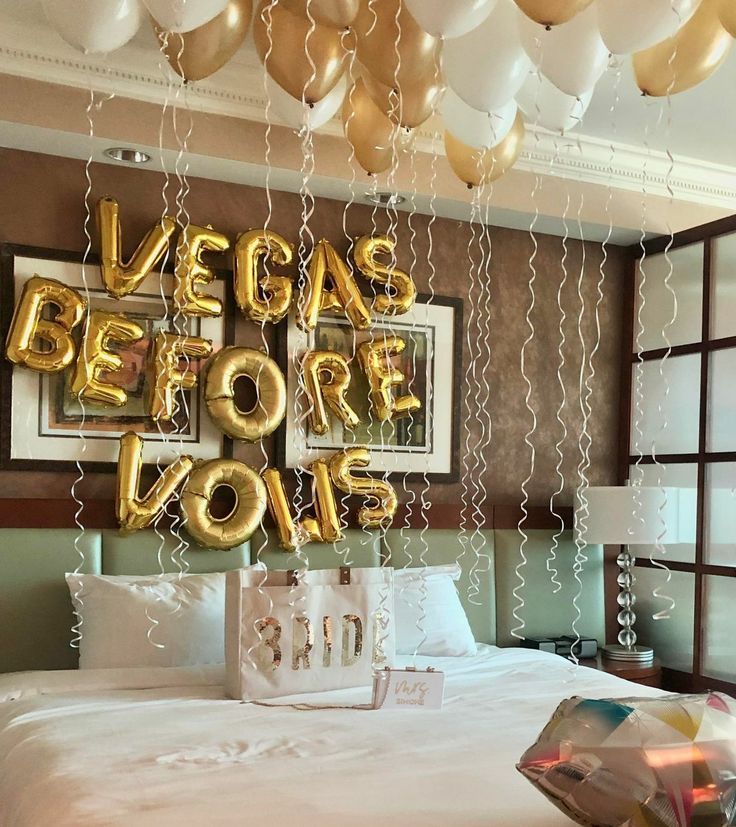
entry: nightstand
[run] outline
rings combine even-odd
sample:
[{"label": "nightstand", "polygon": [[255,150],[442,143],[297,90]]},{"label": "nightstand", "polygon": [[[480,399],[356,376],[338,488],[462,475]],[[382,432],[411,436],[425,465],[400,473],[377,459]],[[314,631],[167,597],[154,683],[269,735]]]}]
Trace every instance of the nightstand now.
[{"label": "nightstand", "polygon": [[599,670],[639,684],[657,688],[661,688],[661,663],[655,658],[652,664],[644,666],[604,658],[599,650],[596,658],[580,660],[580,665]]}]

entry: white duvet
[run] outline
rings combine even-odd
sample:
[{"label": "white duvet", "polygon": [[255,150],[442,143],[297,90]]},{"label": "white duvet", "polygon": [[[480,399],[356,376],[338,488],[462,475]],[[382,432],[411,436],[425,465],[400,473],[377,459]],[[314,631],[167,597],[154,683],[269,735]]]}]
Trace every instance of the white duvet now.
[{"label": "white duvet", "polygon": [[[596,697],[659,694],[600,672],[572,666],[558,656],[517,649],[505,650],[485,646],[475,658],[417,658],[417,667],[430,664],[447,672],[444,708],[440,712],[272,709],[224,699],[221,669],[97,670],[0,676],[0,823],[5,827],[85,827],[89,825],[214,825],[246,827],[364,827],[380,825],[413,825],[425,827],[561,827],[572,824],[516,772],[514,765],[563,698],[573,695]],[[366,703],[371,697],[367,688],[308,696],[308,701],[322,703]]]}]

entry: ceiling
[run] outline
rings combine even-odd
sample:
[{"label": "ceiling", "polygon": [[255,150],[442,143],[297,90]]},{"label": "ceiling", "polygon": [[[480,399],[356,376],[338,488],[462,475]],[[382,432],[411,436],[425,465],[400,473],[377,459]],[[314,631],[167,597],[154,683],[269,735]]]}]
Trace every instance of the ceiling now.
[{"label": "ceiling", "polygon": [[[731,104],[736,83],[736,48],[723,67],[700,87],[667,100],[645,98],[637,91],[628,62],[618,71],[612,66],[600,82],[579,132],[560,138],[530,128],[523,156],[508,178],[529,192],[529,175],[541,177],[550,193],[533,207],[512,196],[511,188],[504,180],[499,184],[494,222],[512,226],[528,226],[528,213],[541,206],[543,230],[561,233],[559,200],[554,189],[563,178],[572,186],[587,186],[603,200],[610,187],[614,209],[620,199],[619,215],[612,219],[622,241],[636,238],[642,210],[637,205],[646,175],[647,198],[653,198],[650,229],[661,232],[669,225],[679,229],[733,212],[736,195],[736,109]],[[0,0],[0,104],[20,78],[59,85],[69,89],[116,89],[119,97],[159,105],[168,95],[198,111],[262,124],[264,105],[262,71],[251,42],[247,42],[234,59],[213,76],[185,91],[172,87],[151,28],[144,23],[134,41],[106,58],[86,57],[63,42],[46,21],[39,0]],[[84,119],[79,117],[79,127],[64,125],[22,111],[11,117],[7,106],[0,106],[0,145],[23,147],[84,158],[89,146]],[[200,140],[197,153],[210,161],[199,171],[197,158],[193,156],[192,173],[259,183],[261,159],[251,151],[247,158],[224,158]],[[461,217],[469,215],[471,197],[463,187],[449,181],[436,199],[439,213]],[[346,183],[352,173],[344,163],[332,165],[327,176],[318,169],[314,179],[316,193],[346,198]],[[297,190],[299,170],[286,157],[276,175],[277,187]],[[591,237],[604,237],[608,219],[590,201],[591,213],[584,216]],[[414,140],[419,153],[427,151],[442,124],[425,124]],[[334,152],[343,131],[335,120],[320,130],[323,142]],[[417,202],[420,210],[428,209],[429,195],[420,184]],[[678,205],[671,205],[667,186],[671,184]],[[671,170],[667,150],[677,159]],[[102,142],[119,137],[109,131]],[[27,88],[19,85],[16,94]]]}]

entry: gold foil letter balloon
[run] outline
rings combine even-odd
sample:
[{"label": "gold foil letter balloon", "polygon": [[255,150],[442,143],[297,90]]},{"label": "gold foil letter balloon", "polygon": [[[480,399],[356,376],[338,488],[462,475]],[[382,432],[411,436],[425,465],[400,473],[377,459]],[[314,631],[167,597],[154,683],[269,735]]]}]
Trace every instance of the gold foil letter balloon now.
[{"label": "gold foil letter balloon", "polygon": [[165,216],[148,232],[139,245],[129,262],[125,263],[121,261],[121,251],[122,245],[118,203],[114,198],[106,197],[98,200],[96,213],[100,239],[100,265],[103,282],[108,293],[115,298],[120,298],[135,291],[168,250],[169,242],[176,229],[176,222],[172,217]]},{"label": "gold foil letter balloon", "polygon": [[[6,356],[11,362],[40,372],[51,373],[61,371],[73,361],[76,348],[70,332],[81,321],[87,304],[78,292],[58,281],[35,275],[25,283],[22,294],[14,311],[6,343]],[[44,308],[50,304],[56,306],[59,310],[52,320],[41,319]],[[48,351],[35,350],[33,346],[36,337],[50,346]]]},{"label": "gold foil letter balloon", "polygon": [[268,73],[281,87],[298,100],[304,100],[307,104],[319,101],[333,89],[344,72],[347,53],[340,31],[332,27],[312,24],[302,16],[286,10],[281,3],[275,3],[270,0],[261,0],[255,12],[253,34],[256,50]]},{"label": "gold foil letter balloon", "polygon": [[378,505],[373,507],[362,506],[358,514],[358,521],[361,526],[370,527],[378,527],[392,523],[398,504],[395,490],[389,482],[368,477],[357,477],[350,472],[353,467],[364,468],[370,464],[370,453],[365,447],[357,448],[347,448],[334,455],[330,460],[330,472],[333,484],[340,490],[350,495],[359,495],[378,501]]},{"label": "gold foil letter balloon", "polygon": [[632,58],[637,85],[645,94],[653,96],[664,96],[681,92],[694,87],[709,77],[723,64],[733,44],[733,39],[722,25],[719,13],[719,0],[702,0],[701,4],[687,23],[672,37],[648,49],[636,53]]},{"label": "gold foil letter balloon", "polygon": [[292,516],[281,474],[277,469],[269,468],[263,472],[263,478],[268,494],[268,507],[277,528],[280,546],[287,551],[292,551],[298,546],[311,541],[318,542],[334,542],[342,538],[334,493],[330,480],[329,468],[324,460],[317,460],[310,466],[313,477],[312,490],[316,517],[304,516],[297,525]]},{"label": "gold foil letter balloon", "polygon": [[[264,484],[257,472],[243,463],[232,459],[214,459],[195,466],[181,495],[181,505],[186,517],[186,530],[198,543],[206,548],[226,550],[243,543],[249,539],[258,527],[265,513],[267,496]],[[210,512],[209,506],[215,491],[220,486],[230,487],[236,494],[236,503],[231,513],[224,518],[214,518]]]},{"label": "gold foil letter balloon", "polygon": [[121,437],[117,472],[116,497],[116,514],[122,532],[132,532],[146,527],[152,523],[161,512],[168,501],[190,472],[194,463],[190,456],[182,456],[165,468],[145,497],[139,497],[139,489],[142,464],[142,454],[143,440],[133,432],[128,432]]},{"label": "gold foil letter balloon", "polygon": [[311,408],[309,416],[310,427],[313,433],[321,436],[329,431],[329,422],[326,405],[345,427],[352,429],[359,423],[359,418],[347,401],[346,396],[351,377],[347,361],[343,355],[330,351],[310,351],[303,360],[303,369],[305,389],[310,400]]},{"label": "gold foil letter balloon", "polygon": [[182,231],[176,252],[174,298],[177,309],[185,315],[199,317],[220,317],[224,309],[222,303],[216,296],[198,294],[194,289],[195,283],[210,284],[215,276],[211,268],[203,263],[202,256],[205,251],[214,251],[221,252],[227,250],[230,245],[226,236],[209,228],[189,225]]},{"label": "gold foil letter balloon", "polygon": [[[282,371],[273,359],[260,351],[244,347],[227,347],[217,353],[208,366],[205,384],[205,401],[209,415],[218,428],[232,438],[251,442],[255,442],[273,433],[282,421],[286,411],[286,387]],[[251,411],[241,411],[235,403],[235,382],[240,377],[249,377],[256,387],[257,401]]]},{"label": "gold foil letter balloon", "polygon": [[[316,328],[320,312],[327,310],[340,310],[344,313],[356,329],[368,329],[371,324],[370,312],[350,271],[345,263],[327,240],[321,239],[313,251],[309,269],[309,280],[304,310],[298,315],[297,322],[302,329],[312,330]],[[332,289],[327,289],[326,285],[328,278],[332,283]]]},{"label": "gold foil letter balloon", "polygon": [[372,303],[373,310],[377,313],[392,315],[406,314],[414,305],[416,298],[416,287],[412,279],[408,274],[394,266],[386,266],[375,260],[378,255],[389,255],[393,257],[396,243],[385,235],[366,236],[359,238],[354,247],[354,260],[361,273],[369,279],[386,286],[384,292],[377,295]]},{"label": "gold foil letter balloon", "polygon": [[278,265],[289,265],[293,257],[293,248],[282,236],[271,230],[254,229],[240,235],[235,246],[234,286],[236,302],[242,313],[252,320],[261,324],[268,322],[277,323],[285,317],[291,304],[293,289],[291,278],[287,276],[268,274],[258,277],[259,265],[271,261]]},{"label": "gold foil letter balloon", "polygon": [[176,393],[179,388],[190,390],[197,386],[197,374],[187,368],[181,368],[179,364],[182,357],[195,358],[207,358],[212,352],[212,342],[200,337],[178,335],[161,331],[156,335],[149,365],[150,375],[150,392],[149,413],[154,420],[170,420],[178,408]]},{"label": "gold foil letter balloon", "polygon": [[590,5],[593,0],[516,0],[517,6],[530,18],[541,25],[552,26],[564,23],[571,19]]},{"label": "gold foil letter balloon", "polygon": [[154,28],[171,67],[183,78],[188,81],[196,81],[208,77],[227,63],[240,47],[246,38],[252,15],[252,0],[229,0],[224,10],[207,23],[192,30],[181,33],[167,32],[154,25]]},{"label": "gold foil letter balloon", "polygon": [[382,337],[361,344],[358,349],[358,356],[369,383],[372,408],[379,420],[386,421],[410,415],[421,408],[421,402],[415,395],[409,394],[395,398],[391,387],[402,384],[405,379],[404,374],[392,365],[391,358],[402,353],[407,345],[402,338],[394,335]]},{"label": "gold foil letter balloon", "polygon": [[108,349],[112,341],[129,344],[140,340],[144,334],[143,329],[136,323],[120,314],[115,314],[95,309],[90,314],[80,350],[70,382],[71,392],[81,400],[85,402],[107,406],[121,406],[127,403],[127,394],[123,388],[110,382],[103,381],[101,377],[103,373],[113,373],[122,369],[124,364],[120,356]]}]

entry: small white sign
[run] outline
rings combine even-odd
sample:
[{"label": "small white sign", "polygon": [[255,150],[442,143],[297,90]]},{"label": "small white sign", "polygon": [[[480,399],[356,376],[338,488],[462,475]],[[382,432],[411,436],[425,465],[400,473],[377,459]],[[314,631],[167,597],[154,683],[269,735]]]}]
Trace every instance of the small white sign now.
[{"label": "small white sign", "polygon": [[379,709],[393,709],[412,710],[441,709],[443,703],[444,687],[444,673],[430,668],[426,670],[418,670],[410,667],[405,669],[392,669],[388,667],[374,675],[374,708]]}]

